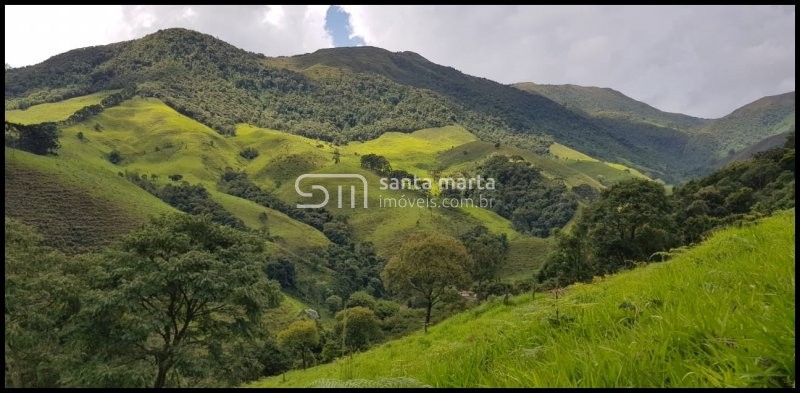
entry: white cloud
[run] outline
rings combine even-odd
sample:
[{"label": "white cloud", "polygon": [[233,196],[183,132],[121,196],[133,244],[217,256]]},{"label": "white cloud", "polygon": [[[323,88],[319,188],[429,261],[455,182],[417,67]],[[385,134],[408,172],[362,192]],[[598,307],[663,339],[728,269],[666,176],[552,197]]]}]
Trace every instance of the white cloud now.
[{"label": "white cloud", "polygon": [[[567,83],[610,87],[662,109],[707,117],[717,117],[762,96],[795,89],[795,6],[343,6],[351,15],[352,36],[363,37],[367,45],[417,52],[435,62],[505,83],[528,81],[540,83]],[[6,36],[6,63],[17,66],[37,63],[69,49],[136,38],[166,27],[185,27],[207,33],[248,50],[273,56],[297,54],[333,46],[332,36],[324,29],[327,5],[305,6],[5,6]]]},{"label": "white cloud", "polygon": [[324,5],[300,6],[170,6],[147,5],[143,6],[5,6],[5,62],[15,67],[38,63],[54,55],[71,49],[137,38],[164,28],[183,27],[197,30],[217,37],[245,49],[274,56],[295,54],[333,46],[332,39],[325,29],[325,16],[328,6]]},{"label": "white cloud", "polygon": [[38,63],[54,55],[79,47],[108,43],[122,38],[120,26],[124,25],[121,6],[66,6],[62,5],[30,6],[6,5],[4,9],[5,13],[5,62],[15,66]]},{"label": "white cloud", "polygon": [[469,74],[485,77],[505,83],[524,81],[559,84],[566,83],[610,87],[662,109],[707,117],[718,117],[762,96],[795,90],[795,23],[794,6],[439,6],[343,6],[351,15],[353,33],[364,38],[366,44],[397,51],[408,50],[417,52],[434,62],[451,66]]}]

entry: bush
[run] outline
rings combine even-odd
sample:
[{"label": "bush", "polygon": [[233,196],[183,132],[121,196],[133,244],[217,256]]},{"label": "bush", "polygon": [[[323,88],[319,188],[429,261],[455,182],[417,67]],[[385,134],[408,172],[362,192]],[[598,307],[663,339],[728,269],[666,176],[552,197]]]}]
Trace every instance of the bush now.
[{"label": "bush", "polygon": [[330,295],[325,301],[326,306],[329,310],[330,311],[334,313],[339,311],[342,309],[342,305],[343,303],[342,298],[336,295]]},{"label": "bush", "polygon": [[283,289],[292,289],[296,288],[296,272],[295,265],[290,261],[283,259],[279,259],[278,261],[267,263],[264,268],[265,272],[269,278],[277,281]]},{"label": "bush", "polygon": [[358,291],[351,294],[346,303],[346,308],[359,307],[364,307],[369,309],[375,311],[377,304],[375,298],[371,295],[364,291]]},{"label": "bush", "polygon": [[118,150],[115,149],[110,152],[107,157],[108,161],[115,165],[121,162],[123,158],[121,154]]},{"label": "bush", "polygon": [[240,151],[239,155],[246,159],[251,160],[259,156],[261,154],[255,148],[249,147]]}]

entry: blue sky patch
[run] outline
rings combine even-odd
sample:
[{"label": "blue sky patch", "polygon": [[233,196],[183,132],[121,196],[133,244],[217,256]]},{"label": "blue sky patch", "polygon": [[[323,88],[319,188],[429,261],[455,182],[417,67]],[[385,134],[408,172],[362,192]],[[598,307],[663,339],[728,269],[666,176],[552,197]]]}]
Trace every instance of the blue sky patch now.
[{"label": "blue sky patch", "polygon": [[357,36],[350,38],[352,31],[350,23],[350,15],[343,9],[337,5],[332,5],[327,9],[325,29],[330,33],[333,38],[335,48],[336,47],[344,47],[364,45],[365,43],[362,37]]}]

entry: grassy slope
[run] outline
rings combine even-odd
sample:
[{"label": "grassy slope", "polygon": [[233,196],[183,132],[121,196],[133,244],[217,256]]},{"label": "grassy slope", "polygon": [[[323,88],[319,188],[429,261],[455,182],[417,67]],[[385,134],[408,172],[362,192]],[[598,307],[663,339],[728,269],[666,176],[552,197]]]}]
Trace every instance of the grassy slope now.
[{"label": "grassy slope", "polygon": [[[123,170],[158,176],[158,181],[164,183],[170,174],[180,174],[191,183],[202,183],[210,191],[213,198],[252,228],[263,226],[258,216],[265,211],[270,234],[282,250],[301,255],[313,248],[323,247],[329,243],[322,233],[283,214],[216,191],[219,175],[227,168],[245,170],[258,185],[275,192],[290,204],[297,200],[293,179],[304,173],[360,173],[369,179],[370,210],[332,207],[334,213],[348,216],[359,240],[374,242],[379,253],[387,257],[403,242],[406,236],[416,231],[436,231],[457,235],[481,223],[496,232],[507,233],[511,242],[511,259],[501,274],[506,277],[528,279],[537,270],[546,254],[550,241],[517,234],[507,220],[491,212],[477,208],[454,209],[396,208],[375,209],[379,197],[412,197],[415,193],[379,190],[378,177],[359,168],[359,160],[364,154],[373,153],[386,156],[395,168],[406,170],[421,177],[431,177],[431,170],[443,167],[443,174],[457,176],[460,170],[469,169],[492,154],[520,155],[551,177],[564,179],[571,186],[586,183],[599,188],[610,181],[628,178],[631,174],[571,151],[579,159],[561,159],[537,155],[509,146],[495,147],[489,143],[478,141],[475,136],[460,126],[423,130],[412,133],[387,133],[374,140],[340,147],[290,134],[243,125],[238,125],[236,137],[224,137],[205,126],[177,113],[156,99],[136,99],[112,108],[85,122],[65,129],[61,138],[62,148],[55,162],[67,162],[81,166],[80,171],[87,174],[97,168],[114,182],[99,180],[92,182],[100,194],[119,194],[116,187],[101,187],[102,184],[125,184],[124,189],[136,188],[114,175]],[[25,111],[7,111],[21,122],[57,120],[58,114],[74,108],[75,102],[88,103],[100,100],[101,94],[56,103],[34,106]],[[261,154],[250,162],[237,154],[246,146],[256,148]],[[104,157],[113,149],[120,151],[124,159],[119,165],[111,165]],[[132,199],[149,201],[163,209],[165,205],[139,190]],[[332,158],[335,148],[341,152],[341,163],[335,164]],[[81,131],[86,139],[82,142],[75,136]],[[41,113],[50,113],[51,117],[42,118]],[[95,125],[100,125],[101,131],[95,131]],[[39,110],[47,105],[48,111]]]},{"label": "grassy slope", "polygon": [[22,124],[32,124],[46,122],[53,122],[65,120],[78,110],[86,106],[99,104],[102,99],[115,91],[106,91],[84,96],[76,97],[59,102],[42,104],[33,106],[25,110],[12,110],[4,112],[6,121]]},{"label": "grassy slope", "polygon": [[[533,302],[528,294],[513,298],[510,305],[486,304],[451,318],[433,327],[427,335],[420,333],[382,345],[370,351],[307,370],[291,371],[283,377],[268,378],[249,385],[260,387],[331,385],[343,384],[324,380],[372,379],[406,377],[437,387],[498,386],[664,387],[669,386],[795,386],[795,247],[795,215],[793,209],[763,220],[756,225],[721,230],[702,244],[664,263],[656,263],[587,284],[570,286],[559,300],[540,294]],[[364,385],[368,382],[358,381],[349,384]]]},{"label": "grassy slope", "polygon": [[176,210],[116,174],[113,168],[92,165],[84,161],[66,155],[45,157],[7,148],[5,152],[5,214],[37,227],[43,234],[48,244],[72,251],[83,251],[106,245],[147,221],[148,216]]}]

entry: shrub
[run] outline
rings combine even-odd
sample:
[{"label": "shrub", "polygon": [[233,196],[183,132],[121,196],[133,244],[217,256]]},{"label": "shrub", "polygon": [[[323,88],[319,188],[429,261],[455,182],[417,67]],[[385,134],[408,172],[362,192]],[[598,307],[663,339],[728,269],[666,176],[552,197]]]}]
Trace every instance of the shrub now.
[{"label": "shrub", "polygon": [[251,160],[259,156],[260,153],[255,148],[249,147],[240,151],[239,155],[246,159]]}]

